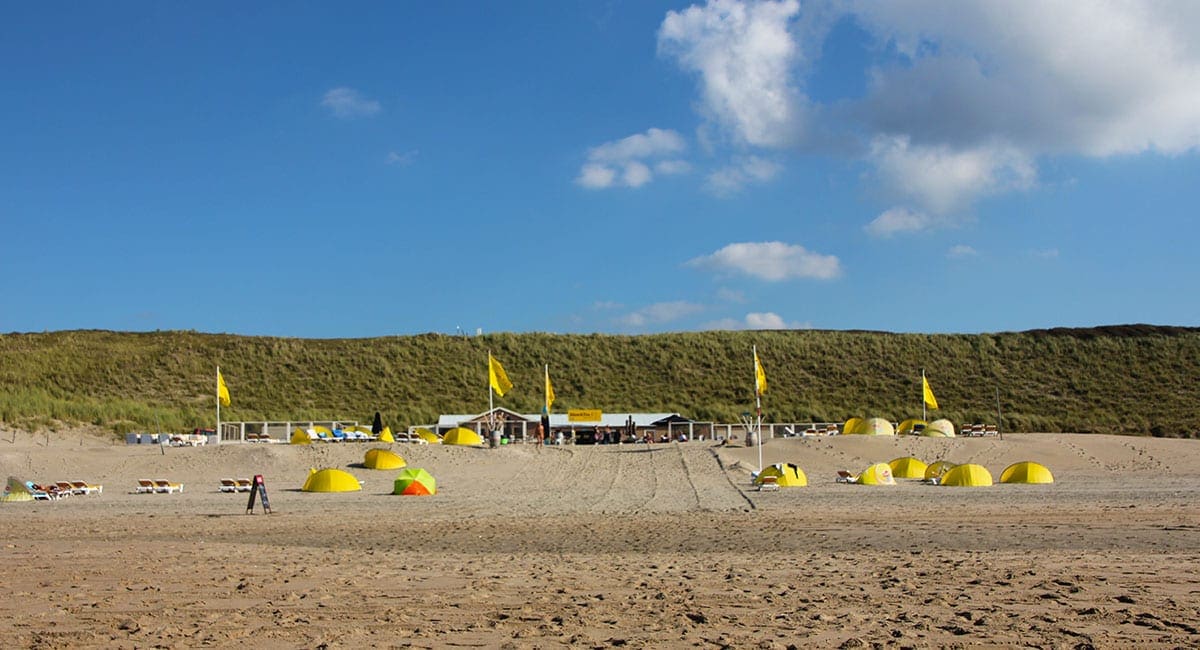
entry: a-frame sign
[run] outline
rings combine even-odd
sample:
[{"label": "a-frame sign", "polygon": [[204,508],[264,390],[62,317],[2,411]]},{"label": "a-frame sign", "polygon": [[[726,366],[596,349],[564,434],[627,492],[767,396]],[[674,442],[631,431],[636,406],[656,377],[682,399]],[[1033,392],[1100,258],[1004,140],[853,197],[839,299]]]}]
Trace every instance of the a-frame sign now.
[{"label": "a-frame sign", "polygon": [[271,509],[263,475],[255,475],[253,481],[252,490],[251,488],[246,514],[253,514],[256,497],[261,497],[261,501],[265,514],[271,514]]}]

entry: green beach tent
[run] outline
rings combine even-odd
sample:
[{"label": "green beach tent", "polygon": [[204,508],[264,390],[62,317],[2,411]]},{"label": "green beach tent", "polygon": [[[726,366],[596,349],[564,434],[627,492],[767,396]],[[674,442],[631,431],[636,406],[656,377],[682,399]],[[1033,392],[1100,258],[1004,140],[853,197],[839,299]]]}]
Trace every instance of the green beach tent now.
[{"label": "green beach tent", "polygon": [[402,471],[395,480],[393,494],[400,495],[431,495],[436,494],[436,480],[427,471],[421,468],[409,468]]}]

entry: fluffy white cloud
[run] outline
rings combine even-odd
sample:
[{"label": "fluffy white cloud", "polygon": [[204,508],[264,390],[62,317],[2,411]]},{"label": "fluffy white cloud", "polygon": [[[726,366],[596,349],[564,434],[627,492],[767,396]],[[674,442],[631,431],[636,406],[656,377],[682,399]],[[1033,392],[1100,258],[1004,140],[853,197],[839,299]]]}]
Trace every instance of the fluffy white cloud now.
[{"label": "fluffy white cloud", "polygon": [[903,207],[894,207],[882,213],[863,228],[870,234],[877,237],[889,237],[894,234],[902,232],[909,232],[923,230],[931,227],[936,222],[925,213],[915,212]]},{"label": "fluffy white cloud", "polygon": [[367,98],[356,90],[346,87],[339,87],[327,91],[323,97],[321,105],[329,109],[337,117],[345,119],[372,116],[382,111],[382,106],[378,101]]},{"label": "fluffy white cloud", "polygon": [[658,46],[660,53],[673,58],[685,69],[700,74],[704,110],[714,122],[729,131],[738,140],[755,146],[772,147],[786,145],[794,139],[806,100],[791,81],[791,68],[802,56],[788,29],[789,23],[799,12],[800,6],[796,0],[748,3],[735,0],[711,0],[704,6],[692,6],[682,11],[669,11],[659,29]]},{"label": "fluffy white cloud", "polygon": [[893,44],[907,60],[874,70],[866,115],[868,122],[881,132],[908,134],[918,143],[971,147],[990,137],[1033,153],[1079,153],[1096,157],[1154,150],[1173,154],[1200,147],[1200,6],[1191,0],[1164,0],[1153,2],[1076,2],[1072,0],[1045,0],[1034,3],[1011,3],[980,0],[943,3],[924,0],[901,0],[887,3],[861,2],[853,9],[858,19],[881,43]]},{"label": "fluffy white cloud", "polygon": [[399,153],[395,151],[390,151],[385,158],[385,163],[391,165],[408,165],[415,161],[418,154],[417,150],[411,150],[403,153]]},{"label": "fluffy white cloud", "polygon": [[707,189],[718,196],[729,196],[740,191],[748,184],[758,184],[765,183],[773,179],[782,170],[782,166],[772,161],[755,156],[747,156],[739,158],[729,165],[710,173],[706,180]]},{"label": "fluffy white cloud", "polygon": [[1026,155],[1012,147],[993,145],[956,149],[946,146],[912,146],[907,136],[880,137],[873,141],[870,155],[875,164],[881,180],[895,198],[910,201],[931,213],[942,215],[958,211],[979,195],[1017,189],[1027,189],[1034,183],[1036,175],[1033,163]]},{"label": "fluffy white cloud", "polygon": [[[870,167],[886,201],[931,217],[925,227],[951,224],[982,197],[1033,187],[1039,159],[1057,155],[1104,157],[1152,152],[1173,155],[1200,150],[1200,1],[1176,0],[1144,2],[1053,0],[1026,2],[913,0],[828,2],[712,0],[666,14],[658,33],[659,53],[699,79],[698,109],[706,120],[697,131],[720,158],[718,133],[732,134],[737,155],[753,155],[754,148],[780,148],[800,143],[815,150],[835,146],[840,154],[853,149]],[[877,63],[864,71],[868,82],[864,96],[816,105],[801,91],[830,29],[838,20],[852,20],[870,36]],[[708,188],[721,195],[738,191],[754,178],[734,164],[708,175]]]},{"label": "fluffy white cloud", "polygon": [[719,271],[730,271],[769,281],[780,281],[797,278],[832,279],[841,275],[841,267],[838,258],[832,255],[823,255],[809,251],[802,246],[776,242],[736,243],[730,244],[711,254],[691,259],[687,265]]},{"label": "fluffy white cloud", "polygon": [[[619,140],[602,144],[589,150],[587,159],[576,179],[576,184],[589,189],[604,189],[616,186],[638,188],[653,180],[655,170],[663,175],[685,173],[689,168],[688,163],[671,157],[686,150],[687,144],[683,137],[675,131],[652,128],[641,134],[635,134]],[[658,158],[668,159],[655,161],[653,170],[646,162]]]},{"label": "fluffy white cloud", "polygon": [[706,330],[772,330],[795,329],[811,329],[811,323],[788,322],[776,313],[770,312],[750,312],[743,319],[727,318],[706,323],[700,327]]},{"label": "fluffy white cloud", "polygon": [[617,321],[624,326],[635,328],[672,322],[699,312],[703,310],[704,306],[684,301],[672,301],[652,304],[620,317]]}]

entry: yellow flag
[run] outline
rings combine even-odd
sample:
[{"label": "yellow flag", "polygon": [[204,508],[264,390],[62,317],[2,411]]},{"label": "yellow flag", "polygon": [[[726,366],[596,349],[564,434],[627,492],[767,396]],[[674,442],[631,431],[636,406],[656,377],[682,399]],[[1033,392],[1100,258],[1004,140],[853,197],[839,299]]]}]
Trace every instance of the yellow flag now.
[{"label": "yellow flag", "polygon": [[228,406],[231,404],[230,395],[228,389],[221,373],[218,368],[217,374],[218,392],[218,398],[221,405]]},{"label": "yellow flag", "polygon": [[757,355],[756,348],[754,352],[755,378],[756,395],[763,395],[767,390],[767,381],[763,367]]},{"label": "yellow flag", "polygon": [[939,409],[938,404],[936,399],[927,380],[922,374],[923,390],[923,396],[925,404],[932,409]]},{"label": "yellow flag", "polygon": [[500,363],[489,354],[489,380],[491,388],[501,397],[513,387]]},{"label": "yellow flag", "polygon": [[548,372],[548,365],[545,372],[545,413],[549,414],[555,398],[554,392]]}]

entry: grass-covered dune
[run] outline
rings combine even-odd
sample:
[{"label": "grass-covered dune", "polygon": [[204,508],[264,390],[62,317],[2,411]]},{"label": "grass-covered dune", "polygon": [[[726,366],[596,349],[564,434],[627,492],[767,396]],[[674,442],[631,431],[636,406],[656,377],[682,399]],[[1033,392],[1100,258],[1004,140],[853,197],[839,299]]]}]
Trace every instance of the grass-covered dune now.
[{"label": "grass-covered dune", "polygon": [[527,334],[499,334],[471,337],[432,334],[361,339],[306,339],[240,336],[179,331],[144,333],[76,331],[0,334],[0,422],[28,430],[92,423],[114,430],[183,430],[214,423],[215,366],[220,365],[234,402],[221,413],[224,420],[349,419],[368,421],[378,409],[393,428],[433,421],[439,413],[477,413],[487,409],[487,353],[490,349],[507,371],[516,388],[495,403],[524,413],[541,409],[543,364],[548,364],[557,399],[554,409],[597,408],[609,411],[676,411],[695,419],[734,422],[754,405],[752,347],[756,345],[770,384],[763,405],[768,420],[777,422],[842,421],[851,416],[879,416],[897,420],[921,414],[920,370],[924,368],[942,409],[935,414],[956,421],[996,422],[998,390],[1004,431],[1097,432],[1189,436],[1200,430],[1200,329],[1133,325],[970,335],[933,335],[848,331],[719,331],[636,336]]}]

